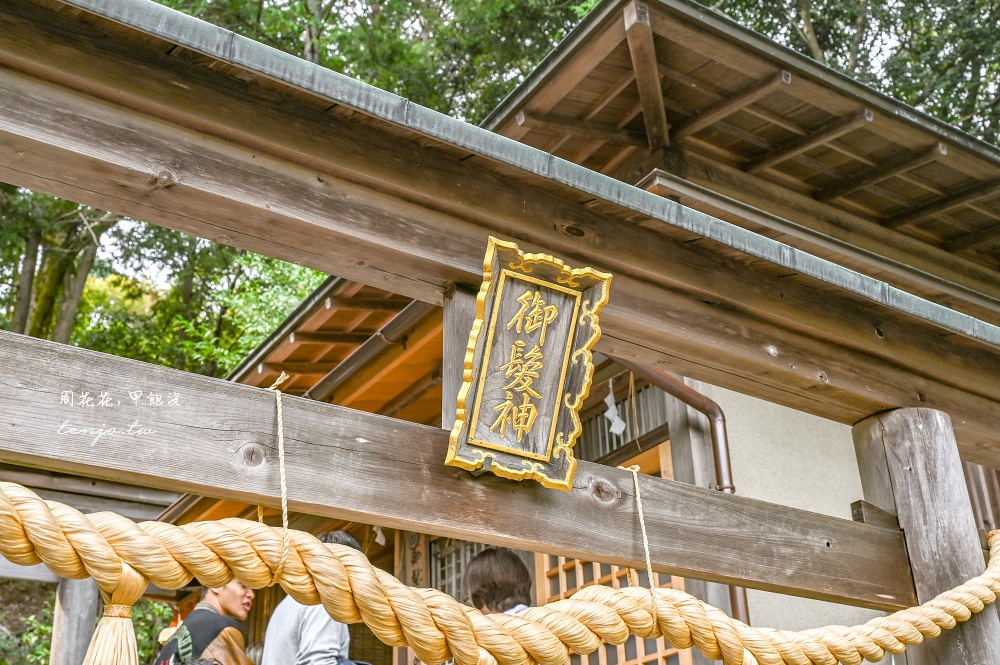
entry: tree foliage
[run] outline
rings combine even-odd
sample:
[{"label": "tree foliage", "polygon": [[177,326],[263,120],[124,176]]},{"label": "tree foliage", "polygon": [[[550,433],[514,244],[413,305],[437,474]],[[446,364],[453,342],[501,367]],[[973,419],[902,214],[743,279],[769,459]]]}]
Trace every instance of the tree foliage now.
[{"label": "tree foliage", "polygon": [[[88,278],[72,340],[76,345],[211,376],[224,376],[321,282],[322,273],[151,225],[131,221],[116,228],[110,241],[119,271],[105,267]],[[142,276],[155,267],[163,287]]]},{"label": "tree foliage", "polygon": [[[41,611],[20,619],[19,624],[20,630],[16,633],[5,627],[0,613],[0,665],[48,665],[50,661],[53,613],[55,601],[55,590],[52,585],[28,584],[28,592],[45,592],[45,597]],[[132,617],[140,663],[148,663],[157,655],[160,646],[157,640],[159,633],[171,623],[174,613],[172,608],[165,603],[141,599],[134,605]]]},{"label": "tree foliage", "polygon": [[429,108],[474,122],[484,118],[541,59],[579,18],[580,0],[386,0],[367,2],[356,0],[161,0],[163,3],[272,46],[405,97]]},{"label": "tree foliage", "polygon": [[724,0],[704,3],[787,46],[858,79],[887,94],[919,108],[982,139],[996,144],[1000,138],[1000,4],[993,0],[964,0],[958,3],[920,0],[783,0],[765,3],[748,0]]}]

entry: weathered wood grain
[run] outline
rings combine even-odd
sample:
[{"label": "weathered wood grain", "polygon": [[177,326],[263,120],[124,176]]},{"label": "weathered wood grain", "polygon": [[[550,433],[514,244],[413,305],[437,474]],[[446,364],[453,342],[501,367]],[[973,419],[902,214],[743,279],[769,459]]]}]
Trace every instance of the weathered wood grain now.
[{"label": "weathered wood grain", "polygon": [[90,578],[81,580],[61,579],[58,584],[53,616],[50,658],[49,665],[77,665],[83,661],[96,628],[96,623],[101,605],[101,596],[96,582]]},{"label": "weathered wood grain", "polygon": [[654,36],[650,23],[649,8],[645,3],[638,0],[633,0],[624,6],[623,14],[626,35],[640,100],[649,151],[655,151],[670,144],[669,125],[666,116],[655,47]]},{"label": "weathered wood grain", "polygon": [[[2,332],[0,342],[0,460],[251,503],[278,504],[274,395],[266,391]],[[443,466],[448,432],[299,398],[283,398],[290,506],[292,510],[620,565],[639,566],[644,558],[629,472],[581,462],[571,492],[560,492],[489,476],[473,479],[468,473]],[[682,575],[886,609],[908,606],[914,599],[901,535],[882,529],[655,478],[642,477],[642,493],[655,568]],[[110,390],[118,402],[122,392],[143,390],[140,400],[105,410],[60,406],[61,393]],[[149,405],[149,394],[179,397],[176,405]],[[116,434],[79,433],[83,427],[117,428]]]},{"label": "weathered wood grain", "polygon": [[478,290],[458,287],[444,303],[442,346],[442,427],[450,432],[455,423],[458,394],[463,382],[464,360],[470,340],[470,335],[476,316],[476,300]]},{"label": "weathered wood grain", "polygon": [[[0,63],[31,73],[28,78],[5,72],[0,100],[0,178],[314,267],[438,304],[451,285],[478,283],[482,250],[488,233],[525,239],[525,245],[616,273],[615,298],[604,313],[605,347],[628,345],[634,357],[648,363],[665,362],[678,372],[850,424],[886,406],[930,405],[953,413],[966,457],[992,464],[998,457],[998,401],[990,363],[995,349],[956,347],[945,360],[926,363],[919,346],[895,338],[884,344],[873,337],[863,314],[871,302],[825,298],[818,310],[782,309],[791,287],[637,227],[585,209],[469,162],[458,161],[361,125],[324,115],[177,58],[117,45],[68,19],[45,15],[58,28],[59,41],[13,12],[0,19]],[[900,317],[917,339],[931,344],[941,330]],[[875,313],[894,316],[888,308],[877,306]],[[15,0],[4,7],[25,8]],[[678,210],[678,222],[691,211]]]},{"label": "weathered wood grain", "polygon": [[[854,434],[860,465],[870,469],[862,475],[867,500],[870,485],[878,486],[871,497],[881,495],[879,502],[887,502],[890,484],[900,525],[904,532],[918,598],[922,603],[982,573],[983,562],[978,533],[950,420],[945,413],[929,409],[898,409],[869,417],[855,426]],[[910,665],[949,665],[953,663],[1000,663],[1000,617],[989,609],[934,640],[929,640],[908,652]]]}]

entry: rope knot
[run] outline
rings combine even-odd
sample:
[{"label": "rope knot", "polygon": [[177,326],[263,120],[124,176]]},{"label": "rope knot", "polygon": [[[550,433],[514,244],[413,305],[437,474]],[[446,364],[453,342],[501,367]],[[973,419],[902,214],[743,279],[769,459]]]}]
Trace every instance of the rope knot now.
[{"label": "rope knot", "polygon": [[116,618],[131,619],[133,610],[132,606],[128,605],[114,604],[106,604],[103,611],[103,617]]}]

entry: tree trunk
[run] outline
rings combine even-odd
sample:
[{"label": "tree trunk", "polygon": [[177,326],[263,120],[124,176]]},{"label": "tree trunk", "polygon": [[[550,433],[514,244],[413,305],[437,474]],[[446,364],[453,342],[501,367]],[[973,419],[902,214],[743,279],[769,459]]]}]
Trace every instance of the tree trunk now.
[{"label": "tree trunk", "polygon": [[868,0],[860,0],[858,7],[859,12],[855,28],[855,33],[851,42],[848,65],[848,71],[854,74],[857,70],[860,53],[860,48],[864,40],[868,25]]},{"label": "tree trunk", "polygon": [[321,56],[319,49],[319,40],[322,34],[323,28],[323,4],[321,0],[305,0],[306,8],[310,16],[302,36],[303,46],[303,56],[306,60],[315,64],[320,64]]},{"label": "tree trunk", "polygon": [[47,339],[51,330],[57,301],[65,278],[74,256],[61,247],[43,249],[41,270],[38,276],[39,280],[35,293],[32,315],[26,332],[31,336],[43,339]]},{"label": "tree trunk", "polygon": [[97,253],[98,245],[90,244],[80,254],[74,274],[71,277],[68,273],[65,278],[61,304],[53,332],[52,340],[61,343],[68,343],[74,326],[75,319],[87,278]]},{"label": "tree trunk", "polygon": [[37,264],[38,252],[41,239],[41,233],[39,229],[33,227],[26,240],[26,245],[18,282],[13,312],[9,329],[13,332],[22,334],[26,331],[32,300],[32,290]]},{"label": "tree trunk", "polygon": [[800,33],[808,47],[812,58],[822,64],[826,64],[824,54],[816,35],[811,16],[811,11],[810,0],[800,0],[799,5],[801,19],[803,24]]}]

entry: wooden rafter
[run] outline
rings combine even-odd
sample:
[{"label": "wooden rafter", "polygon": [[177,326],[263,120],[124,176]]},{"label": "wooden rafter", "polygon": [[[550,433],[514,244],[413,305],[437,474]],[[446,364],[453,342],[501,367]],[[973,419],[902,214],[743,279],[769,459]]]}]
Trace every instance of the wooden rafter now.
[{"label": "wooden rafter", "polygon": [[983,229],[965,234],[946,243],[945,248],[949,251],[959,251],[977,248],[990,243],[1000,240],[1000,224],[993,224]]},{"label": "wooden rafter", "polygon": [[635,74],[634,70],[630,70],[623,75],[609,90],[596,101],[591,106],[582,118],[585,122],[591,120],[624,91],[635,79]]},{"label": "wooden rafter", "polygon": [[363,343],[370,337],[372,333],[336,331],[318,331],[316,332],[294,332],[289,335],[288,340],[290,344],[309,343],[334,344],[348,344],[355,345]]},{"label": "wooden rafter", "polygon": [[883,223],[889,228],[896,228],[942,214],[963,206],[977,202],[995,195],[1000,194],[1000,179],[977,184],[960,192],[949,198],[931,203],[914,210],[907,211],[889,219]]},{"label": "wooden rafter", "polygon": [[923,152],[915,154],[907,153],[899,156],[873,168],[817,192],[815,198],[821,201],[829,201],[870,186],[920,167],[947,155],[947,146],[939,142]]},{"label": "wooden rafter", "polygon": [[261,363],[258,367],[258,373],[262,374],[286,372],[290,374],[309,375],[321,376],[328,370],[324,369],[324,365],[330,365],[333,361],[322,364],[310,361],[292,361],[272,361],[265,363]]},{"label": "wooden rafter", "polygon": [[633,0],[624,7],[624,16],[626,35],[641,102],[649,149],[654,151],[670,144],[669,128],[664,107],[653,34],[650,23],[648,6],[638,0]]},{"label": "wooden rafter", "polygon": [[679,141],[751,105],[775,91],[781,87],[791,84],[793,78],[789,72],[783,71],[766,81],[755,85],[729,98],[721,100],[690,120],[674,128],[672,137],[675,141]]},{"label": "wooden rafter", "polygon": [[[615,21],[613,26],[582,48],[567,62],[562,63],[557,74],[547,81],[543,89],[533,96],[529,110],[540,113],[547,113],[592,72],[598,64],[621,44],[625,37],[622,23]],[[522,138],[529,128],[512,124],[505,133],[517,139]]]},{"label": "wooden rafter", "polygon": [[[17,463],[80,473],[158,488],[168,488],[270,507],[278,506],[275,397],[268,391],[4,332],[0,334],[0,373],[7,377],[0,389],[0,456]],[[512,492],[511,481],[488,476],[477,478],[443,465],[449,432],[302,398],[283,397],[289,509],[296,511],[627,566],[641,566],[644,556],[634,499],[633,476],[627,471],[580,461],[572,491],[560,492],[525,483]],[[915,596],[902,533],[666,480],[639,476],[654,568],[666,572],[885,609],[908,607]],[[38,409],[39,403],[58,404],[61,390],[82,385],[169,385],[183,397],[177,408],[141,407],[133,412],[101,416],[108,425],[155,421],[156,429],[139,439],[123,434],[106,437],[95,446],[75,435],[55,435],[66,416],[59,408]],[[531,521],[541,505],[560,520]],[[711,515],[711,519],[693,520],[691,515]],[[151,460],[176,461],[151,465]]]},{"label": "wooden rafter", "polygon": [[353,297],[334,297],[326,298],[325,305],[327,309],[359,310],[360,311],[368,310],[373,311],[398,311],[407,305],[411,300],[397,297],[385,298]]},{"label": "wooden rafter", "polygon": [[441,367],[437,367],[418,379],[402,393],[393,399],[378,411],[382,415],[393,417],[402,412],[409,406],[420,399],[435,387],[441,385],[442,379]]},{"label": "wooden rafter", "polygon": [[559,133],[564,133],[583,139],[595,140],[619,145],[646,146],[646,137],[639,133],[570,118],[551,116],[544,116],[522,111],[517,114],[516,121],[519,126],[527,126],[553,130]]},{"label": "wooden rafter", "polygon": [[874,119],[874,113],[866,108],[855,114],[832,122],[828,126],[794,141],[749,163],[745,168],[748,172],[755,173],[762,171],[842,136],[862,126],[872,123]]},{"label": "wooden rafter", "polygon": [[351,406],[399,366],[419,353],[426,345],[439,338],[443,323],[439,316],[428,316],[415,326],[407,336],[405,343],[392,344],[388,346],[365,366],[356,371],[333,391],[327,398],[334,403],[346,406]]}]

